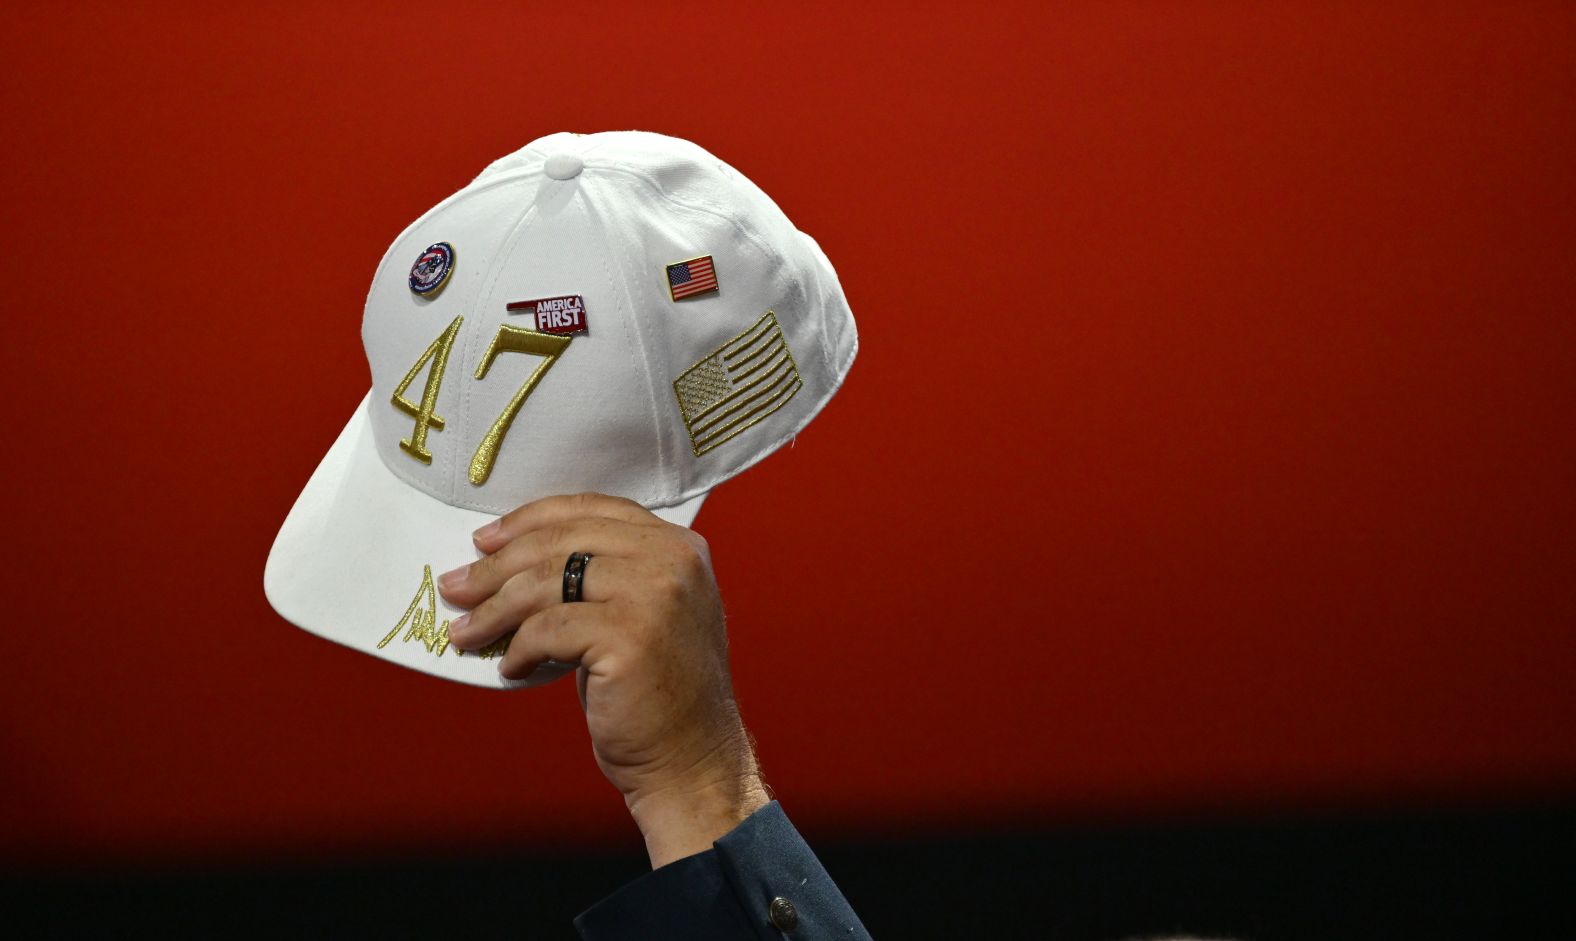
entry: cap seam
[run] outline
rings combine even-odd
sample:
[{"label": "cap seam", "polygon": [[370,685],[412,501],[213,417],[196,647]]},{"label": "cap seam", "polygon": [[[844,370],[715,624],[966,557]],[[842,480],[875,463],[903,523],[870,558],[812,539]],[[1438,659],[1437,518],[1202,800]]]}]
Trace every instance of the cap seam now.
[{"label": "cap seam", "polygon": [[[478,312],[483,299],[490,296],[501,278],[503,268],[502,260],[508,258],[516,246],[529,221],[537,213],[534,199],[526,208],[506,236],[495,255],[489,262],[486,277],[486,283],[473,300],[469,312],[480,322],[482,315]],[[461,498],[462,487],[458,479],[460,466],[465,464],[463,446],[455,452],[456,456],[450,467],[450,492],[456,500],[461,500],[467,504],[483,502]],[[465,382],[462,387],[462,403],[459,426],[468,432],[473,430],[469,420],[475,387],[475,382]],[[483,340],[486,330],[473,334],[472,345],[465,350],[466,356],[462,363],[467,379],[473,376],[473,361],[470,355],[474,350],[473,345],[491,341]]]},{"label": "cap seam", "polygon": [[[775,249],[768,240],[738,217],[708,205],[694,203],[680,198],[666,189],[647,174],[627,167],[609,166],[602,169],[620,172],[640,180],[671,204],[720,219],[739,231],[765,255],[787,261],[784,252]],[[823,365],[829,373],[835,371],[824,323],[814,331]],[[797,286],[804,297],[807,307],[812,305],[808,286],[803,280],[788,273],[794,266],[786,263],[779,277],[786,285]],[[740,175],[721,160],[717,160],[719,168],[729,171],[725,176],[732,187],[739,188],[739,184],[732,178]],[[784,220],[796,235],[804,235],[785,215]],[[819,261],[811,251],[808,261],[813,264]]]},{"label": "cap seam", "polygon": [[620,166],[605,166],[597,169],[621,173],[639,180],[655,191],[664,199],[672,204],[696,211],[705,213],[726,222],[741,232],[753,243],[769,255],[781,255],[771,249],[770,245],[751,227],[735,216],[707,205],[694,203],[680,198],[664,188],[648,175],[640,171]]},{"label": "cap seam", "polygon": [[605,243],[613,247],[619,258],[614,262],[621,265],[620,274],[627,276],[615,280],[608,268],[607,256],[603,261],[603,269],[610,286],[617,290],[622,286],[622,300],[628,304],[628,315],[623,321],[626,338],[634,338],[631,347],[639,344],[634,358],[644,374],[647,388],[647,410],[651,431],[656,443],[660,480],[654,489],[648,481],[646,502],[664,498],[673,488],[668,485],[669,478],[674,478],[674,464],[657,405],[661,390],[654,373],[645,337],[637,321],[639,314],[635,293],[631,288],[632,281],[627,277],[628,272],[641,268],[633,258],[625,256],[628,250],[627,240],[606,239],[607,230],[604,219],[598,214],[596,221]]},{"label": "cap seam", "polygon": [[[621,166],[605,166],[596,169],[617,172],[643,183],[667,203],[675,208],[719,219],[739,233],[765,257],[779,262],[773,276],[790,294],[792,288],[797,287],[807,309],[813,304],[806,283],[791,274],[793,267],[784,252],[777,250],[750,226],[735,216],[710,207],[679,198],[664,188],[647,174]],[[852,353],[840,372],[832,361],[824,322],[815,325],[813,332],[822,362],[833,381],[830,389],[807,410],[805,417],[786,433],[765,447],[757,446],[755,456],[718,478],[708,474],[709,483],[681,490],[680,494],[669,502],[656,505],[672,506],[706,492],[746,470],[773,453],[808,424],[840,386],[848,366],[852,361]],[[671,397],[662,395],[662,389],[652,389],[652,399],[663,398],[671,402]],[[789,228],[796,234],[803,234],[785,218]],[[679,485],[683,484],[682,475],[677,475]],[[857,333],[853,348],[857,350]],[[810,262],[815,263],[813,253]]]},{"label": "cap seam", "polygon": [[[680,198],[643,172],[620,165],[586,163],[587,169],[617,173],[637,179],[654,191],[664,200],[676,206],[708,215],[724,222],[738,231],[759,250],[770,257],[783,258],[783,253],[777,250],[755,230],[737,217],[712,206],[693,202]],[[780,273],[780,278],[787,283],[797,285],[804,291],[805,285],[797,278]],[[522,169],[509,172],[510,177],[539,173],[540,169]],[[823,350],[823,362],[830,364],[830,359]],[[790,228],[797,233],[798,229],[785,218]]]},{"label": "cap seam", "polygon": [[[660,419],[656,404],[657,388],[646,351],[645,339],[631,323],[637,315],[637,308],[624,283],[623,302],[628,308],[628,317],[622,319],[622,327],[635,364],[644,374],[648,391],[648,416],[651,428],[658,444],[658,458],[664,474],[671,470],[671,462],[666,453],[667,443],[661,432]],[[578,192],[583,202],[582,209],[588,222],[605,236],[606,226],[601,214],[594,211],[584,189]],[[657,501],[666,499],[667,487],[652,488],[647,481],[646,491],[636,502],[661,506],[671,505]],[[477,500],[470,503],[471,507],[497,513],[507,512],[514,508],[494,502]],[[618,292],[622,282],[614,277],[604,257],[602,264],[603,274],[613,292]],[[625,250],[621,240],[604,240],[605,244],[612,245],[618,253]]]},{"label": "cap seam", "polygon": [[462,197],[467,197],[476,193],[519,180],[532,175],[542,175],[541,167],[513,171],[485,180],[475,179],[422,213],[409,223],[393,240],[379,262],[374,274],[375,285],[397,246],[428,218]]}]

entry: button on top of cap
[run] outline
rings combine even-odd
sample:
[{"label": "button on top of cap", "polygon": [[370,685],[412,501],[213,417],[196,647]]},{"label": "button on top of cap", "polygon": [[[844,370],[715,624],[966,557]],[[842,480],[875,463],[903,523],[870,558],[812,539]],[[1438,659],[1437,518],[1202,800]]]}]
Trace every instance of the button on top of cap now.
[{"label": "button on top of cap", "polygon": [[569,180],[580,174],[584,167],[583,161],[579,156],[565,153],[559,153],[548,156],[544,167],[546,174],[551,178],[557,180]]}]

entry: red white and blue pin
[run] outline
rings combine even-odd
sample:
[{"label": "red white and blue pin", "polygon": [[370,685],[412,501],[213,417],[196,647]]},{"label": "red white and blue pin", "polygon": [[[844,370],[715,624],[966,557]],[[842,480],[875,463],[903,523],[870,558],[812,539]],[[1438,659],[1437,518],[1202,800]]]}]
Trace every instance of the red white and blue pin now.
[{"label": "red white and blue pin", "polygon": [[506,303],[506,313],[513,315],[527,315],[533,321],[538,332],[562,335],[571,335],[589,332],[584,298],[578,295],[562,296]]},{"label": "red white and blue pin", "polygon": [[670,295],[674,301],[718,291],[719,289],[715,265],[712,256],[706,255],[665,266]]},{"label": "red white and blue pin", "polygon": [[456,257],[454,247],[448,242],[436,242],[426,248],[412,266],[409,276],[409,288],[418,296],[431,298],[440,292],[447,282],[453,271]]}]

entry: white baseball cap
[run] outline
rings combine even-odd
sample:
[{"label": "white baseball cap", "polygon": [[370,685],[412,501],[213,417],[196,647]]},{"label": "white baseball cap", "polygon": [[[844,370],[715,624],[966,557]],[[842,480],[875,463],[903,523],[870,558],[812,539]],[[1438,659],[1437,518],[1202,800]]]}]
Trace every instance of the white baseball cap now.
[{"label": "white baseball cap", "polygon": [[282,617],[320,636],[419,671],[483,687],[513,687],[496,670],[504,640],[483,652],[462,652],[448,643],[447,622],[459,614],[436,591],[435,576],[477,558],[471,532],[526,502],[554,494],[594,491],[628,497],[675,524],[691,525],[708,491],[776,450],[802,429],[839,388],[857,352],[857,332],[833,268],[815,242],[744,176],[693,143],[648,132],[545,136],[488,166],[474,181],[423,215],[395,239],[374,274],[361,327],[373,385],[307,483],[275,540],[266,565],[264,592]]}]

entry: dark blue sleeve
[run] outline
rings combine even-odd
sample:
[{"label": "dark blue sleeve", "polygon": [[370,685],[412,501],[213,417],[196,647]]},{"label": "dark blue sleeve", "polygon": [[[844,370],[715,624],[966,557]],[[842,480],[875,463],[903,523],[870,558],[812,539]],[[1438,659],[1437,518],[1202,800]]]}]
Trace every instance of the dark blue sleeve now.
[{"label": "dark blue sleeve", "polygon": [[[774,800],[703,852],[677,861],[638,878],[580,915],[574,923],[582,939],[593,941],[759,938],[763,941],[841,939],[868,941],[870,936],[815,855]],[[794,925],[786,932],[777,925]]]}]

